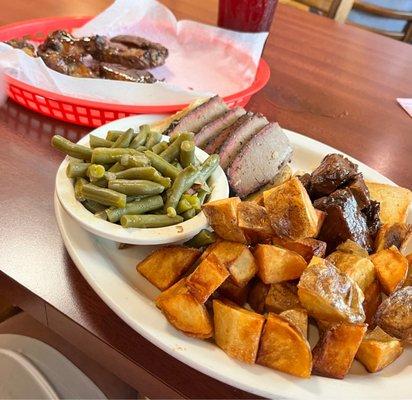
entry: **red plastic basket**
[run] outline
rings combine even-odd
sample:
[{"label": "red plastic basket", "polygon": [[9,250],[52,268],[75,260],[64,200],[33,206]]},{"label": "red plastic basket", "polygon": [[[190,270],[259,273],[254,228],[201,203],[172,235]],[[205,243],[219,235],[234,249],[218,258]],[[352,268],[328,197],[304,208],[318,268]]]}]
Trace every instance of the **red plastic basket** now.
[{"label": "red plastic basket", "polygon": [[[86,100],[54,93],[22,82],[6,74],[7,92],[9,97],[19,104],[34,111],[57,119],[76,124],[94,127],[102,125],[113,120],[136,114],[163,113],[173,112],[181,109],[188,104],[181,104],[162,106],[141,106],[122,104],[115,104]],[[89,21],[92,17],[59,17],[30,20],[16,23],[0,27],[0,42],[19,37],[25,37],[32,40],[41,41],[51,32],[58,29],[64,29],[68,31],[81,26]],[[249,88],[224,98],[230,107],[246,105],[252,95],[265,86],[270,76],[270,69],[267,63],[261,58],[257,71],[255,80]]]}]

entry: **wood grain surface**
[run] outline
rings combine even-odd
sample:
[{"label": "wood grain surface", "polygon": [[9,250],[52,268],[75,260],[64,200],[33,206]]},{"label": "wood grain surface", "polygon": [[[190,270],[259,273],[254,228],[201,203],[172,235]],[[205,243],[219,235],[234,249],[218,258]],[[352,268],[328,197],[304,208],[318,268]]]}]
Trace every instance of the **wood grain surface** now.
[{"label": "wood grain surface", "polygon": [[[59,134],[75,141],[86,133],[87,129],[49,119],[26,110],[9,101],[0,110],[0,209],[0,293],[27,311],[140,392],[151,397],[230,398],[246,398],[250,395],[208,377],[175,360],[142,338],[118,318],[95,294],[79,273],[66,252],[55,221],[53,206],[54,177],[62,156],[50,148],[52,134]],[[401,185],[411,188],[412,120],[396,103],[396,97],[412,97],[412,46],[284,6],[279,6],[264,55],[271,68],[270,84],[253,97],[247,108],[264,113],[271,120],[278,121],[283,126],[324,142],[352,155]],[[86,2],[78,0],[38,0],[34,2],[14,0],[1,9],[0,24],[31,18],[62,15],[93,15],[104,9],[111,2],[100,0]],[[181,18],[189,18],[203,22],[216,23],[217,1],[170,0],[164,2]]]}]

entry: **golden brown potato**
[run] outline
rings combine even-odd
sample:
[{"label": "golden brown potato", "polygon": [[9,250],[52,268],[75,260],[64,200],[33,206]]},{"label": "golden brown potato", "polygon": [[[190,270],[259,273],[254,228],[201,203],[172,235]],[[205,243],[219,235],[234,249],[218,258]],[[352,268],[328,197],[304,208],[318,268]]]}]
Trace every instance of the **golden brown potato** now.
[{"label": "golden brown potato", "polygon": [[308,315],[305,309],[292,309],[290,310],[286,310],[279,314],[281,316],[285,318],[291,323],[295,325],[301,332],[305,339],[307,339],[308,333]]},{"label": "golden brown potato", "polygon": [[339,251],[335,251],[328,256],[327,260],[333,263],[339,270],[347,275],[355,281],[363,292],[375,279],[375,268],[373,263],[368,257],[364,257],[354,254],[347,253]]},{"label": "golden brown potato", "polygon": [[296,240],[290,240],[292,239],[274,237],[272,240],[272,244],[276,245],[283,248],[293,251],[297,253],[303,257],[308,264],[313,256],[324,257],[326,252],[326,248],[327,246],[325,242],[315,239],[311,238],[307,238]]},{"label": "golden brown potato", "polygon": [[257,274],[264,283],[274,283],[296,279],[300,277],[307,264],[305,260],[298,253],[272,245],[259,244],[256,247],[254,254],[258,268]]},{"label": "golden brown potato", "polygon": [[264,205],[268,212],[268,215],[276,235],[280,237],[287,237],[293,239],[301,239],[316,236],[318,227],[318,216],[306,191],[299,179],[296,176],[279,186],[264,192]]},{"label": "golden brown potato", "polygon": [[383,224],[405,223],[408,211],[408,207],[412,200],[412,195],[410,190],[401,187],[372,182],[365,182],[369,190],[371,199],[380,202],[380,219]]},{"label": "golden brown potato", "polygon": [[253,310],[259,313],[264,313],[265,309],[265,302],[269,289],[270,285],[264,283],[258,278],[251,283],[251,288],[248,295],[248,303]]},{"label": "golden brown potato", "polygon": [[244,201],[237,206],[238,225],[244,233],[249,243],[268,242],[274,235],[274,233],[268,217],[266,209],[254,202]]},{"label": "golden brown potato", "polygon": [[183,246],[171,245],[157,249],[136,266],[137,271],[141,274],[160,290],[165,290],[174,284],[192,265],[197,259],[201,253],[198,249],[190,248]]},{"label": "golden brown potato", "polygon": [[395,246],[392,246],[388,249],[382,250],[370,257],[375,267],[376,273],[382,287],[383,292],[388,295],[392,293],[402,286],[406,278],[408,270],[408,261],[399,251]]},{"label": "golden brown potato", "polygon": [[369,326],[370,329],[374,324],[374,318],[377,310],[382,300],[381,288],[378,280],[375,279],[364,291],[364,298],[363,307],[365,314],[365,321]]},{"label": "golden brown potato", "polygon": [[250,284],[243,287],[239,287],[233,283],[227,278],[220,286],[218,290],[219,295],[232,301],[236,303],[241,306],[242,306],[246,303],[248,295],[250,288]]},{"label": "golden brown potato", "polygon": [[237,208],[241,201],[238,197],[227,198],[227,199],[212,201],[207,203],[203,206],[203,210],[207,218],[209,223],[218,236],[226,240],[243,243],[247,243],[247,240],[243,232],[238,225],[237,212]]},{"label": "golden brown potato", "polygon": [[281,282],[279,283],[271,284],[265,300],[265,310],[277,313],[292,309],[297,309],[302,307],[297,294],[297,287],[289,282]]},{"label": "golden brown potato", "polygon": [[412,253],[408,255],[407,254],[406,258],[408,261],[408,271],[407,276],[406,278],[403,286],[412,286]]},{"label": "golden brown potato", "polygon": [[187,277],[186,284],[190,292],[199,303],[203,304],[218,287],[226,280],[229,275],[229,273],[225,266],[221,264],[216,256],[211,254],[201,262],[192,274]]},{"label": "golden brown potato", "polygon": [[251,364],[255,362],[262,330],[266,318],[261,315],[238,306],[228,301],[214,300],[213,302],[214,318],[215,336],[214,336],[216,344],[230,356],[247,363]]},{"label": "golden brown potato", "polygon": [[336,251],[356,255],[363,258],[367,258],[369,255],[367,251],[357,243],[349,239],[344,242],[338,245],[336,249]]},{"label": "golden brown potato", "polygon": [[401,289],[391,295],[381,303],[376,314],[376,319],[377,325],[390,335],[402,340],[412,343],[412,285]]},{"label": "golden brown potato", "polygon": [[287,164],[281,168],[276,176],[274,181],[269,183],[265,185],[257,191],[247,196],[245,200],[254,202],[262,206],[264,205],[263,198],[263,193],[268,190],[274,187],[281,185],[292,177],[292,171],[289,165]]},{"label": "golden brown potato", "polygon": [[348,372],[350,368],[367,329],[367,324],[351,324],[342,322],[333,326],[323,334],[321,338],[313,350],[313,372],[318,375],[339,379],[343,379]]},{"label": "golden brown potato", "polygon": [[221,265],[226,267],[230,273],[232,282],[240,287],[244,286],[255,276],[258,267],[252,254],[248,247],[245,245],[240,243],[225,241],[221,241],[214,245],[209,253],[214,255],[219,261]]},{"label": "golden brown potato", "polygon": [[406,246],[410,239],[412,235],[412,226],[408,224],[400,223],[394,224],[383,224],[379,230],[376,236],[374,246],[375,252],[379,252],[381,250],[389,248],[393,245],[397,247],[401,252],[405,250]]},{"label": "golden brown potato", "polygon": [[262,335],[257,359],[257,363],[298,377],[307,378],[310,376],[312,367],[312,356],[309,344],[298,328],[284,317],[271,313],[269,313]]},{"label": "golden brown potato", "polygon": [[364,298],[362,291],[356,283],[345,274],[341,273],[333,264],[326,260],[317,257],[313,257],[312,261],[304,271],[298,284],[298,296],[302,306],[309,312],[307,313],[317,319],[335,322],[344,321],[356,323],[364,321],[365,317],[362,305]]},{"label": "golden brown potato", "polygon": [[208,338],[213,336],[213,328],[212,321],[204,305],[199,303],[189,291],[186,285],[186,278],[184,278],[166,291],[161,293],[156,300],[156,304],[166,317],[170,324],[187,335],[201,339]]},{"label": "golden brown potato", "polygon": [[319,332],[321,338],[325,332],[329,330],[334,326],[339,324],[341,322],[334,322],[316,319],[316,321],[315,319]]},{"label": "golden brown potato", "polygon": [[356,357],[366,368],[371,373],[379,371],[389,365],[394,361],[402,354],[403,350],[401,342],[397,339],[390,336],[380,328],[376,327],[373,331],[366,333],[366,334],[357,352]]}]

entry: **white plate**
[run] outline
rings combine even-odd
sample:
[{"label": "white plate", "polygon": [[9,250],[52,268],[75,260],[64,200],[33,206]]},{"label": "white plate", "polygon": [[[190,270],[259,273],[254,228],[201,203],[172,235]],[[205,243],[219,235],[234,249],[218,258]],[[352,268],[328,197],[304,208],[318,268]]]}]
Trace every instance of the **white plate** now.
[{"label": "white plate", "polygon": [[[141,229],[135,228],[124,228],[120,225],[111,223],[95,217],[76,199],[74,194],[73,179],[69,179],[66,175],[66,169],[71,157],[66,157],[59,167],[56,177],[56,192],[60,202],[68,213],[81,225],[90,232],[114,241],[131,244],[150,245],[171,243],[184,241],[192,237],[200,231],[208,226],[207,219],[202,211],[193,218],[176,225],[160,228]],[[148,124],[165,117],[158,114],[156,115],[148,115],[132,116],[111,122],[93,130],[90,134],[104,138],[109,130],[125,130],[129,128],[136,128],[143,124]],[[229,194],[229,188],[227,179],[220,165],[213,173],[209,179],[209,184],[212,190],[209,201],[227,198]],[[195,154],[200,161],[206,160],[208,154],[196,147]],[[89,147],[89,135],[85,135],[78,143]],[[165,140],[170,139],[164,135]]]},{"label": "white plate", "polygon": [[[129,325],[148,340],[177,359],[202,372],[221,381],[254,394],[271,398],[306,399],[349,399],[353,398],[384,399],[403,399],[411,397],[412,349],[410,345],[397,361],[379,373],[369,375],[362,366],[355,361],[349,374],[342,381],[315,376],[307,380],[298,378],[257,365],[249,365],[233,360],[215,345],[209,342],[190,338],[176,331],[166,320],[152,302],[159,292],[147,281],[134,271],[136,263],[147,255],[154,248],[145,246],[134,247],[118,251],[115,243],[95,236],[83,230],[60,206],[56,197],[55,202],[56,216],[63,239],[70,255],[84,277],[106,304]],[[289,137],[295,150],[293,168],[297,169],[312,170],[326,154],[337,151],[330,147],[299,134],[285,131]],[[392,182],[367,166],[353,159],[357,163],[367,179],[379,182],[393,184]]]}]

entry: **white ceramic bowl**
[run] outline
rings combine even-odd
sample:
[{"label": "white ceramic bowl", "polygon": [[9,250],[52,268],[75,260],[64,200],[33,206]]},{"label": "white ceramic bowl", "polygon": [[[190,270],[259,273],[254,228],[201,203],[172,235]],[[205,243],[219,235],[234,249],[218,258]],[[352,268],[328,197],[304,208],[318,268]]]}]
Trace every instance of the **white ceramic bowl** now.
[{"label": "white ceramic bowl", "polygon": [[[203,211],[190,220],[169,227],[141,229],[137,228],[124,228],[120,225],[99,219],[87,210],[75,197],[74,192],[73,179],[69,179],[66,175],[66,169],[71,157],[66,157],[58,169],[56,177],[56,193],[61,204],[68,213],[85,229],[99,236],[118,242],[131,244],[152,245],[180,242],[189,239],[209,225]],[[165,117],[161,115],[146,115],[142,116],[133,116],[118,120],[102,126],[89,133],[104,138],[108,130],[125,130],[131,127],[136,128],[141,125],[153,122]],[[229,188],[227,179],[221,167],[218,167],[210,177],[209,184],[212,190],[209,201],[227,198],[229,194]],[[204,161],[209,155],[200,149],[196,148],[195,153],[199,161]],[[77,143],[88,146],[89,142],[88,134]],[[164,137],[167,141],[169,137]]]}]

